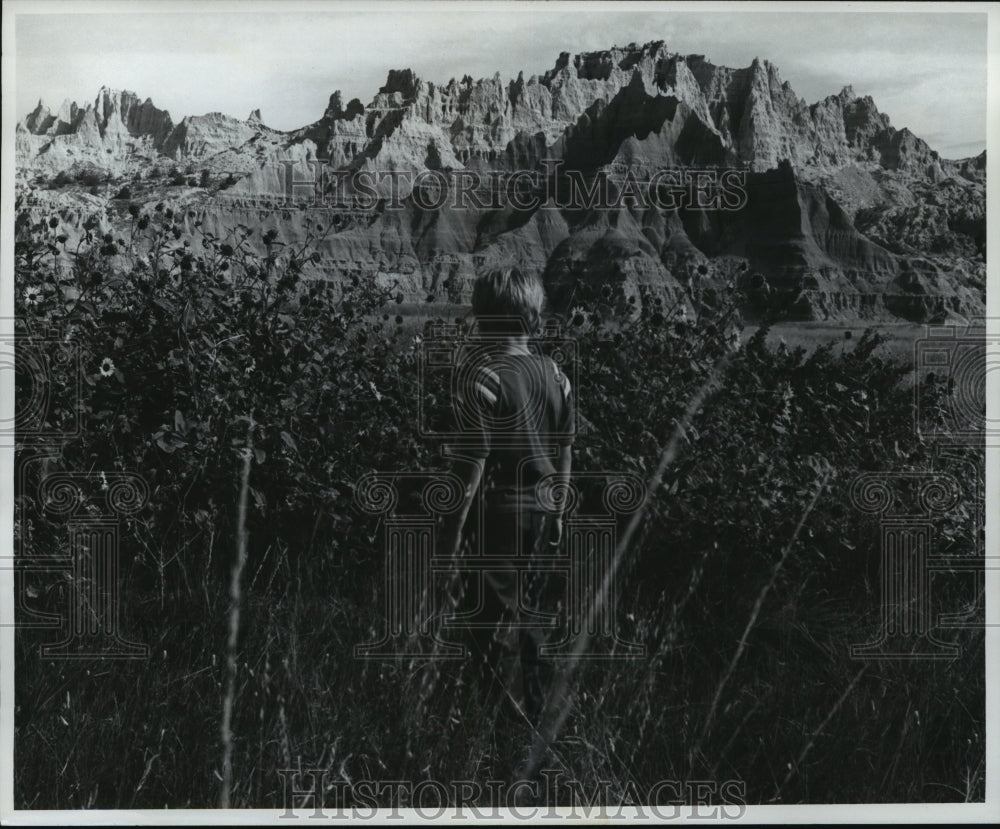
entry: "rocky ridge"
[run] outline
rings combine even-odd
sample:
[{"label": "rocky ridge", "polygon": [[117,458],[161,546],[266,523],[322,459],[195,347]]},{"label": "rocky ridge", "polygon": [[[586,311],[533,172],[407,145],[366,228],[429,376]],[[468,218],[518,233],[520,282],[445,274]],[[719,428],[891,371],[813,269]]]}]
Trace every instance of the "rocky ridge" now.
[{"label": "rocky ridge", "polygon": [[[699,264],[715,259],[720,274],[737,267],[768,284],[768,300],[804,318],[895,316],[921,320],[974,314],[984,301],[985,157],[949,162],[906,128],[897,130],[869,97],[858,97],[850,87],[809,106],[765,59],[738,70],[714,65],[702,56],[673,54],[657,42],[575,55],[565,53],[542,75],[428,82],[408,70],[393,70],[368,105],[333,92],[320,119],[295,131],[279,132],[265,127],[257,110],[245,122],[216,113],[173,121],[168,113],[128,92],[101,90],[92,106],[66,103],[54,114],[41,104],[17,125],[18,182],[31,210],[57,209],[71,217],[110,207],[106,222],[114,223],[115,195],[126,180],[132,200],[170,199],[188,208],[205,227],[222,234],[239,223],[273,229],[289,241],[305,238],[306,223],[322,215],[332,229],[319,243],[318,273],[334,278],[358,274],[400,282],[412,299],[429,293],[461,303],[476,269],[494,261],[515,262],[544,275],[554,296],[571,303],[588,287],[611,285],[619,297],[651,291],[676,297]],[[747,203],[743,210],[710,212],[626,204],[612,209],[572,210],[545,205],[527,213],[507,208],[423,211],[407,199],[400,210],[379,209],[364,215],[320,205],[293,211],[286,200],[287,175],[309,182],[318,164],[335,171],[544,171],[556,160],[591,183],[603,170],[631,171],[640,178],[667,168],[737,169],[746,176]],[[100,183],[74,187],[83,171]]]}]

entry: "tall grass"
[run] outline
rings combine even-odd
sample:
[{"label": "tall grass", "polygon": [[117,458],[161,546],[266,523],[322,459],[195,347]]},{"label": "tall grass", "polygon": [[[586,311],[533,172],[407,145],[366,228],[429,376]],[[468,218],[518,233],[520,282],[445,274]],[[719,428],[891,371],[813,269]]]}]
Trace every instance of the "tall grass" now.
[{"label": "tall grass", "polygon": [[253,430],[252,418],[247,447],[243,450],[243,465],[238,503],[236,555],[232,570],[230,589],[229,629],[226,651],[226,685],[223,699],[222,718],[220,730],[222,747],[222,777],[219,800],[219,809],[229,809],[232,793],[232,758],[233,748],[232,715],[235,698],[235,688],[238,666],[238,644],[242,598],[242,578],[247,558],[247,516],[249,485],[253,446],[252,442]]},{"label": "tall grass", "polygon": [[[383,524],[352,507],[354,482],[370,470],[436,470],[443,461],[415,429],[416,396],[443,390],[417,387],[414,335],[394,321],[396,296],[347,281],[344,291],[303,283],[297,270],[307,251],[284,249],[271,237],[263,263],[245,243],[249,229],[187,249],[173,240],[177,219],[160,210],[126,243],[96,239],[56,275],[47,244],[58,249],[54,228],[22,226],[17,286],[43,285],[43,300],[17,310],[31,322],[73,326],[86,370],[82,434],[63,443],[57,465],[69,469],[123,468],[142,472],[151,490],[150,507],[122,525],[122,627],[130,639],[150,644],[149,661],[43,661],[37,647],[52,635],[29,629],[18,630],[15,707],[15,801],[20,808],[284,807],[284,769],[323,769],[330,781],[487,779],[529,749],[534,737],[526,723],[495,732],[466,661],[354,659],[354,646],[375,640],[383,627]],[[574,470],[632,472],[654,483],[642,520],[618,528],[627,550],[616,573],[619,635],[646,646],[647,658],[622,662],[580,661],[567,684],[571,700],[546,738],[548,759],[589,792],[605,784],[610,800],[665,780],[740,780],[748,803],[975,801],[984,798],[984,642],[976,625],[937,632],[961,647],[953,662],[852,660],[849,645],[873,640],[879,624],[879,527],[850,506],[850,483],[862,471],[948,470],[968,485],[983,479],[981,446],[942,455],[912,432],[912,392],[899,386],[910,367],[880,354],[876,336],[855,337],[850,348],[774,351],[762,331],[729,357],[711,384],[712,369],[732,348],[732,310],[723,301],[684,323],[653,297],[643,298],[633,321],[603,326],[602,297],[576,297],[588,312],[571,331],[583,354]],[[66,527],[33,500],[39,472],[30,472],[16,496],[30,522],[18,528],[23,552],[43,556],[62,552]],[[967,493],[960,506],[934,521],[938,551],[957,557],[981,554],[980,505]],[[67,577],[57,572],[26,575],[28,604],[58,614],[67,602]],[[953,612],[982,598],[963,574],[935,575],[935,607]],[[447,610],[456,601],[454,580],[442,579],[426,599]],[[921,395],[945,412],[952,403],[946,383]],[[102,378],[96,366],[110,354],[122,377]],[[60,280],[71,281],[77,299],[65,300]],[[233,465],[233,452],[252,446],[252,455]],[[159,269],[141,265],[150,246]]]}]

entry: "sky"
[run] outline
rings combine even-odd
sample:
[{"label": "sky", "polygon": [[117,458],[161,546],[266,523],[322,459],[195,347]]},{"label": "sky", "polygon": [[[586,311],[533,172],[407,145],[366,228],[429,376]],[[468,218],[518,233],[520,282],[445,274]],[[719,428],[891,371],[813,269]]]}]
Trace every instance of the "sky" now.
[{"label": "sky", "polygon": [[101,85],[133,91],[169,112],[174,119],[216,111],[243,118],[259,107],[266,125],[287,131],[319,119],[334,89],[367,103],[383,84],[390,68],[411,68],[424,79],[445,84],[451,78],[540,74],[553,66],[560,51],[579,52],[662,39],[673,52],[702,54],[716,64],[743,68],[756,57],[771,61],[800,97],[811,103],[852,84],[857,95],[871,95],[896,128],[908,127],[947,158],[976,155],[986,147],[987,52],[985,12],[937,13],[935,6],[916,4],[900,11],[760,11],[768,6],[665,4],[463,3],[445,4],[245,2],[96,4],[82,0],[50,2],[15,2],[16,98],[19,119],[41,99],[54,110],[67,98],[82,104],[94,100]]}]

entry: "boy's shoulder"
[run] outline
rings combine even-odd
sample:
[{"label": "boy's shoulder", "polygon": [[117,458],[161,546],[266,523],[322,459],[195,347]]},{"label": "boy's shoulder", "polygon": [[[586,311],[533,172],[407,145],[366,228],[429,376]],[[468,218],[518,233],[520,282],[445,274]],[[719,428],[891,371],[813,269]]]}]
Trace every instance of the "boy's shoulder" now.
[{"label": "boy's shoulder", "polygon": [[550,358],[547,358],[553,367],[555,378],[561,389],[565,398],[569,399],[572,389],[571,384],[568,376],[560,367],[558,363]]},{"label": "boy's shoulder", "polygon": [[495,405],[500,396],[502,384],[501,375],[499,366],[490,362],[483,362],[474,366],[472,371],[468,373],[461,386],[466,386],[471,395],[461,395],[480,400],[489,405]]},{"label": "boy's shoulder", "polygon": [[487,383],[499,389],[504,382],[503,377],[526,373],[542,381],[538,386],[535,380],[528,381],[529,387],[544,388],[552,381],[562,390],[564,398],[568,399],[572,389],[570,385],[569,378],[556,361],[544,354],[533,353],[529,355],[519,355],[518,359],[512,361],[501,359],[491,365],[489,374],[485,376]]},{"label": "boy's shoulder", "polygon": [[464,384],[479,399],[489,404],[495,403],[501,396],[512,394],[523,394],[525,390],[524,381],[525,374],[538,380],[528,380],[527,388],[543,389],[551,382],[560,389],[565,401],[571,397],[572,388],[569,377],[551,357],[539,354],[519,355],[515,360],[508,359],[508,355],[494,355],[491,359],[478,363],[471,371],[467,372]]}]

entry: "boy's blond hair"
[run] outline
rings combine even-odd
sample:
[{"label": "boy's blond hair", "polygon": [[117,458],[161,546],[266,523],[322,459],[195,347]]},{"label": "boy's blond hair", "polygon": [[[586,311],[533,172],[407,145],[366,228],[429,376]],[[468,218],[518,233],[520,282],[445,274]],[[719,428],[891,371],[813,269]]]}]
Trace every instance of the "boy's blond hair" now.
[{"label": "boy's blond hair", "polygon": [[[479,328],[483,333],[504,334],[534,334],[539,330],[545,295],[541,281],[537,275],[524,273],[515,267],[505,267],[492,270],[478,277],[473,287],[472,306],[474,314],[480,319]],[[482,317],[505,317],[507,320],[489,320]]]}]

